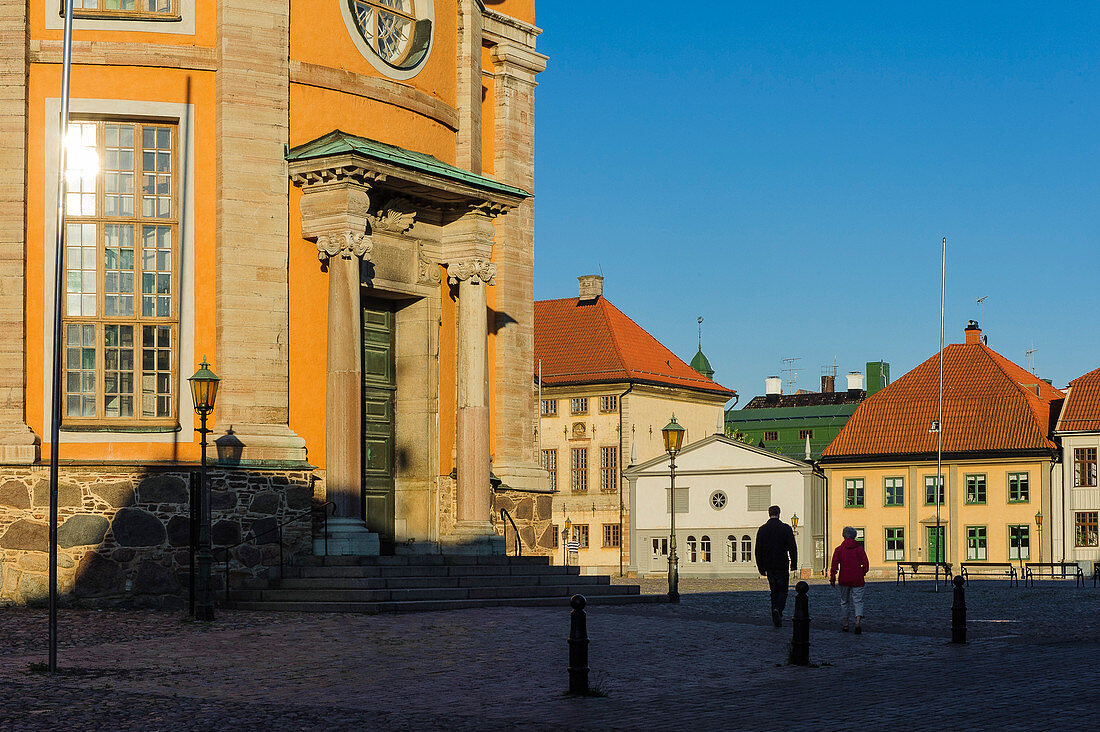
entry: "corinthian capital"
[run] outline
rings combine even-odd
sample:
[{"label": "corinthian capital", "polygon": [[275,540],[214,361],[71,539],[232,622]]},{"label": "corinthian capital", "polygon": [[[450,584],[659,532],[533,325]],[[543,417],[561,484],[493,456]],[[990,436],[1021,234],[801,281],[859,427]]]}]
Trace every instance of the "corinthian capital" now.
[{"label": "corinthian capital", "polygon": [[447,264],[448,282],[453,285],[461,281],[469,280],[471,284],[479,284],[494,285],[497,268],[496,264],[484,259],[473,258]]},{"label": "corinthian capital", "polygon": [[317,242],[318,256],[321,261],[337,256],[347,259],[356,258],[365,258],[369,260],[373,245],[371,237],[364,232],[357,232],[349,230],[345,230],[334,234],[321,234],[317,236]]}]

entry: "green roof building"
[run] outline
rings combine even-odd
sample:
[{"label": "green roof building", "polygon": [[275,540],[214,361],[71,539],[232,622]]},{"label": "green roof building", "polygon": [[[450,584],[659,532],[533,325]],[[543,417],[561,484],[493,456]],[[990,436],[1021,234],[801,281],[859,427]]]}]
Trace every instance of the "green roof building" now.
[{"label": "green roof building", "polygon": [[792,457],[807,458],[807,438],[809,438],[809,459],[817,459],[828,444],[836,437],[863,399],[889,384],[889,363],[880,361],[866,363],[867,385],[864,389],[864,375],[858,372],[850,372],[847,376],[847,390],[835,391],[835,376],[822,376],[822,390],[818,392],[803,392],[787,395],[781,394],[781,379],[773,376],[766,379],[766,395],[755,397],[739,410],[730,409],[725,416],[726,435],[733,437],[740,435],[743,441]]}]

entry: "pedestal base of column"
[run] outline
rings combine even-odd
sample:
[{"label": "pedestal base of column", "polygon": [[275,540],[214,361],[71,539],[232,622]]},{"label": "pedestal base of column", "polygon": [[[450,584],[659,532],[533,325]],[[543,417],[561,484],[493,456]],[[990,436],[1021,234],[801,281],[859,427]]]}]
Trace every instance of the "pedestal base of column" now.
[{"label": "pedestal base of column", "polygon": [[548,471],[535,463],[513,462],[507,462],[503,460],[499,460],[493,463],[493,472],[501,480],[502,488],[532,492],[552,493],[549,483]]},{"label": "pedestal base of column", "polygon": [[290,467],[307,466],[305,441],[286,425],[270,424],[243,424],[231,426],[231,432],[214,439],[219,463],[223,465],[243,465],[272,464]]},{"label": "pedestal base of column", "polygon": [[38,436],[25,424],[7,424],[0,426],[0,463],[15,464],[32,464],[38,461],[40,453]]},{"label": "pedestal base of column", "polygon": [[440,542],[443,554],[480,555],[485,556],[506,554],[506,546],[504,538],[496,533],[489,521],[458,521],[452,534],[441,537]]},{"label": "pedestal base of column", "polygon": [[[378,534],[368,530],[365,524],[361,519],[349,518],[328,518],[327,556],[378,556],[380,552],[380,546]],[[315,556],[324,556],[326,552],[325,536],[314,539],[313,552]]]}]

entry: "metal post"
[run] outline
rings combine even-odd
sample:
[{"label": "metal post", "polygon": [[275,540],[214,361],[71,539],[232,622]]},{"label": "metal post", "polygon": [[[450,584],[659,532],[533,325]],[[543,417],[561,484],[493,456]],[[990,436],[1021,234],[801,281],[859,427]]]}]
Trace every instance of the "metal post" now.
[{"label": "metal post", "polygon": [[803,666],[809,665],[809,628],[810,620],[808,612],[808,584],[804,581],[799,581],[796,585],[796,595],[794,611],[792,622],[793,630],[790,657],[790,663]]},{"label": "metal post", "polygon": [[675,493],[675,455],[670,453],[670,472],[671,494],[670,501],[671,529],[669,562],[668,581],[669,585],[668,598],[671,603],[679,603],[680,599],[678,589],[678,560],[676,550],[676,529],[675,516],[676,512]]},{"label": "metal post", "polygon": [[199,522],[201,510],[201,486],[200,473],[192,471],[189,475],[189,580],[188,596],[189,602],[188,607],[190,616],[194,617],[196,602],[196,582],[195,578],[196,556],[199,534]]},{"label": "metal post", "polygon": [[572,610],[570,616],[570,632],[568,640],[569,652],[569,693],[577,695],[587,695],[589,691],[588,639],[585,613],[586,600],[582,595],[576,594],[571,598],[570,603]]},{"label": "metal post", "polygon": [[73,18],[73,0],[66,0],[65,6],[60,127],[60,148],[58,177],[56,251],[53,308],[54,323],[53,342],[50,470],[49,475],[49,546],[48,653],[48,669],[51,674],[57,672],[57,618],[58,608],[57,588],[58,584],[57,563],[58,483],[59,467],[58,462],[62,390],[63,330],[62,326],[64,279],[66,170],[67,166],[66,143],[69,120],[70,78]]},{"label": "metal post", "polygon": [[208,410],[202,410],[200,414],[201,424],[200,428],[201,442],[201,467],[200,474],[201,520],[199,536],[199,547],[197,556],[199,573],[199,593],[196,610],[196,619],[206,621],[214,621],[214,607],[211,572],[212,557],[211,544],[211,499],[207,476],[206,460],[207,448],[207,435],[210,431],[207,427]]},{"label": "metal post", "polygon": [[934,548],[936,555],[932,560],[936,562],[935,571],[935,591],[939,592],[939,563],[946,560],[946,554],[942,548],[940,507],[945,488],[942,473],[943,398],[943,369],[944,357],[943,353],[945,292],[946,250],[946,237],[942,239],[941,262],[941,292],[940,315],[939,348],[939,387],[937,433],[937,464],[936,487],[936,526]]},{"label": "metal post", "polygon": [[963,579],[960,575],[954,578],[954,594],[952,608],[952,614],[951,643],[966,644],[966,614],[965,593]]}]

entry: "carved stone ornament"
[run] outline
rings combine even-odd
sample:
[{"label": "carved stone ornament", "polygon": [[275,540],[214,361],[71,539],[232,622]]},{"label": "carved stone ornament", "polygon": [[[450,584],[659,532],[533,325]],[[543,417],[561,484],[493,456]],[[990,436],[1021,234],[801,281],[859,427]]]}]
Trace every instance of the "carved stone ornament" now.
[{"label": "carved stone ornament", "polygon": [[402,234],[411,229],[415,222],[416,210],[412,202],[405,198],[397,197],[390,200],[385,206],[381,207],[376,215],[365,214],[370,223],[372,232],[382,231]]},{"label": "carved stone ornament", "polygon": [[441,275],[439,269],[439,263],[431,259],[425,254],[423,241],[418,241],[418,251],[417,255],[418,263],[418,273],[417,282],[420,284],[432,285],[441,283]]},{"label": "carved stone ornament", "polygon": [[448,265],[448,283],[454,285],[461,281],[470,280],[471,284],[480,284],[493,285],[497,269],[497,264],[481,259],[470,259]]},{"label": "carved stone ornament", "polygon": [[582,422],[576,422],[572,424],[572,432],[571,439],[577,440],[582,439],[586,439],[586,424]]},{"label": "carved stone ornament", "polygon": [[332,257],[339,256],[346,259],[350,259],[354,257],[370,259],[370,254],[373,248],[373,243],[370,236],[365,233],[346,230],[336,234],[322,234],[317,237],[318,258],[322,261]]}]

